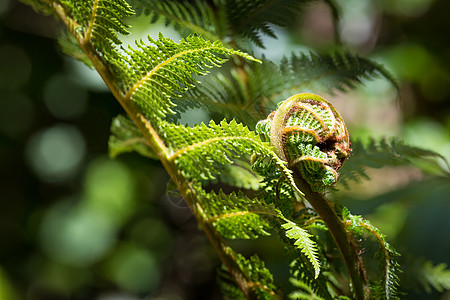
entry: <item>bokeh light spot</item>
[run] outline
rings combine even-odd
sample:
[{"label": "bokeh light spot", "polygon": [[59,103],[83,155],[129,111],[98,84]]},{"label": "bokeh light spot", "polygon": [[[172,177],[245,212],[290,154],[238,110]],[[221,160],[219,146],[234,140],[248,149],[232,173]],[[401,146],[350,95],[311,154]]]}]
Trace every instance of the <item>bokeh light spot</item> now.
[{"label": "bokeh light spot", "polygon": [[44,90],[44,101],[48,109],[53,116],[63,119],[73,119],[78,117],[83,114],[86,109],[88,96],[86,91],[76,80],[64,75],[55,75],[47,81]]},{"label": "bokeh light spot", "polygon": [[48,211],[43,220],[41,230],[41,241],[44,251],[55,260],[77,266],[88,266],[104,256],[104,255],[115,242],[115,227],[107,218],[93,210],[85,209],[79,206],[73,206],[69,200],[66,200],[53,207]]},{"label": "bokeh light spot", "polygon": [[91,165],[85,178],[85,202],[83,203],[87,208],[99,211],[113,223],[119,225],[135,210],[134,183],[132,175],[126,166],[118,161],[111,160],[106,158],[95,160]]},{"label": "bokeh light spot", "polygon": [[78,168],[85,154],[85,143],[83,138],[79,131],[73,126],[64,124],[60,124],[37,133],[31,137],[27,147],[27,157],[31,167],[42,180],[50,182],[57,182],[66,180],[74,174]]},{"label": "bokeh light spot", "polygon": [[147,293],[157,288],[160,281],[160,277],[158,267],[155,258],[150,252],[132,245],[125,244],[117,248],[117,250],[109,262],[107,269],[109,277],[118,285],[122,288],[131,292],[140,293]]}]

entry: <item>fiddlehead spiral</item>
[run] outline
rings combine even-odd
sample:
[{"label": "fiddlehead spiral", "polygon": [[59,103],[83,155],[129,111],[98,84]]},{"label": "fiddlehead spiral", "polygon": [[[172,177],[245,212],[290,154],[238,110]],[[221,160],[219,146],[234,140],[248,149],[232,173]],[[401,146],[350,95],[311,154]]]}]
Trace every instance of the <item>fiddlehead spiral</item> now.
[{"label": "fiddlehead spiral", "polygon": [[323,191],[338,180],[338,170],[344,162],[350,151],[349,135],[342,117],[330,103],[318,95],[307,93],[301,93],[291,97],[279,104],[277,110],[273,112],[264,120],[259,121],[255,130],[264,135],[270,142],[278,156],[288,163],[289,168],[298,168],[303,177],[311,186],[314,191]]}]

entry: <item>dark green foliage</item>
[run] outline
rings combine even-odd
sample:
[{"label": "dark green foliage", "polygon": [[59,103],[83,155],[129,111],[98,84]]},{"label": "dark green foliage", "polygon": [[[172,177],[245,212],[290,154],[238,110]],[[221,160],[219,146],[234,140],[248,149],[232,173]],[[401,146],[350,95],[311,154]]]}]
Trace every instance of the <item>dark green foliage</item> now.
[{"label": "dark green foliage", "polygon": [[376,299],[399,299],[396,291],[399,285],[399,279],[398,274],[400,271],[400,267],[397,260],[399,254],[387,241],[385,236],[367,220],[364,219],[360,216],[355,216],[350,214],[347,209],[344,209],[343,215],[346,225],[352,233],[363,238],[365,233],[366,234],[374,235],[379,245],[379,248],[376,254],[376,258],[378,259],[380,268],[383,270],[382,275],[382,280],[380,281],[376,280],[373,285],[373,294]]},{"label": "dark green foliage", "polygon": [[435,152],[421,148],[407,145],[397,139],[393,139],[389,141],[382,139],[378,141],[372,139],[366,144],[360,141],[354,141],[352,144],[352,157],[343,166],[341,170],[341,180],[344,184],[349,180],[358,181],[362,178],[369,179],[365,171],[366,168],[380,168],[384,166],[402,166],[420,162],[424,162],[433,164],[434,169],[439,169],[441,173],[447,172],[442,168],[435,164],[435,159],[442,159],[442,162],[447,163],[445,159],[439,154]]},{"label": "dark green foliage", "polygon": [[[238,253],[234,253],[235,259],[241,270],[245,270],[244,273],[250,282],[254,283],[254,287],[252,287],[253,293],[259,299],[276,299],[276,287],[273,283],[273,277],[270,271],[265,267],[265,263],[256,255],[254,255],[247,259],[242,255]],[[229,250],[233,252],[235,251]]]},{"label": "dark green foliage", "polygon": [[243,67],[246,74],[245,83],[239,72],[233,70],[209,75],[203,83],[182,96],[178,103],[182,105],[181,108],[193,106],[205,108],[213,112],[219,112],[228,116],[232,116],[240,121],[244,121],[248,124],[253,125],[259,120],[265,118],[271,110],[274,110],[277,103],[301,91],[332,93],[337,90],[342,91],[348,90],[365,81],[382,76],[395,85],[395,81],[387,71],[381,66],[372,61],[342,50],[336,50],[331,53],[292,54],[290,58],[284,57],[278,66],[273,62],[263,59],[262,64],[252,63],[247,64]]},{"label": "dark green foliage", "polygon": [[[248,47],[247,39],[260,47],[264,48],[261,36],[265,35],[277,38],[272,26],[288,27],[294,25],[299,19],[299,15],[305,6],[315,0],[218,0],[206,1],[146,0],[140,1],[132,0],[131,3],[135,6],[138,13],[145,13],[151,16],[153,23],[161,17],[167,25],[172,25],[184,35],[192,33],[198,33],[210,39],[219,39],[243,46]],[[335,28],[338,17],[338,8],[335,2],[331,0],[324,2],[331,8]]]},{"label": "dark green foliage", "polygon": [[112,120],[111,129],[111,134],[110,138],[108,142],[109,152],[110,157],[114,158],[122,153],[131,152],[135,151],[141,155],[147,157],[154,159],[158,158],[152,149],[147,144],[145,139],[142,134],[133,122],[129,119],[123,116],[119,116]]},{"label": "dark green foliage", "polygon": [[427,292],[430,293],[433,288],[439,292],[448,291],[450,290],[450,270],[445,263],[442,263],[435,265],[429,261],[422,262],[419,270],[417,276]]},{"label": "dark green foliage", "polygon": [[276,218],[278,214],[274,207],[266,205],[257,199],[250,199],[242,193],[232,193],[228,195],[221,191],[217,194],[212,192],[201,197],[204,204],[204,211],[209,222],[211,222],[224,237],[234,239],[238,238],[243,239],[254,239],[260,236],[270,235],[269,231],[271,226],[264,219]]},{"label": "dark green foliage", "polygon": [[223,35],[220,31],[223,26],[224,18],[224,10],[216,6],[221,5],[218,1],[211,1],[209,6],[207,2],[199,0],[194,1],[154,0],[131,0],[131,2],[136,9],[137,14],[145,13],[150,16],[153,23],[163,18],[166,25],[172,25],[184,36],[195,33],[212,40],[219,40]]},{"label": "dark green foliage", "polygon": [[336,50],[329,53],[313,54],[315,53],[297,55],[293,54],[290,59],[284,58],[281,64],[281,74],[284,79],[288,78],[288,82],[286,88],[290,91],[289,94],[293,94],[296,91],[320,91],[330,93],[336,90],[343,91],[350,89],[363,82],[381,76],[387,79],[396,87],[396,81],[383,67],[375,62],[343,50]]}]

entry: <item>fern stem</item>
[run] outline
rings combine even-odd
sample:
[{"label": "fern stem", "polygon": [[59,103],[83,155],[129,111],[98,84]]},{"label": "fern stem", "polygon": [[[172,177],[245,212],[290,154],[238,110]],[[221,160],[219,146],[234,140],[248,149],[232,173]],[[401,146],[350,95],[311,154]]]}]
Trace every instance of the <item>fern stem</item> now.
[{"label": "fern stem", "polygon": [[92,10],[92,14],[90,19],[88,29],[84,39],[83,44],[85,44],[89,42],[91,38],[94,25],[95,19],[97,15],[98,4],[98,0],[95,0],[93,4]]},{"label": "fern stem", "polygon": [[345,225],[335,212],[331,203],[323,197],[323,195],[318,192],[314,192],[309,185],[303,178],[300,172],[296,168],[293,173],[295,182],[299,188],[305,195],[305,197],[321,218],[325,223],[327,227],[334,239],[346,266],[351,281],[355,299],[360,300],[365,300],[370,299],[370,290],[366,275],[365,269],[362,263],[362,259],[359,254],[356,246],[352,238],[345,229]]}]

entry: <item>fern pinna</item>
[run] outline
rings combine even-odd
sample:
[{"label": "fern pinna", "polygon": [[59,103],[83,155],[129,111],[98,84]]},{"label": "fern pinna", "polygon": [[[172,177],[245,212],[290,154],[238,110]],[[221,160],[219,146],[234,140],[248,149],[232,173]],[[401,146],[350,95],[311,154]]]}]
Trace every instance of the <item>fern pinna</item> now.
[{"label": "fern pinna", "polygon": [[[276,103],[295,93],[312,90],[325,92],[344,91],[367,79],[381,75],[393,80],[381,66],[343,50],[337,50],[331,53],[293,55],[278,65],[265,59],[256,59],[238,48],[248,49],[251,44],[262,47],[261,34],[275,35],[270,25],[289,26],[307,1],[240,1],[232,0],[194,1],[130,1],[138,11],[148,13],[154,22],[159,17],[179,29],[184,38],[176,42],[159,34],[157,39],[140,40],[128,48],[121,48],[119,34],[127,34],[130,29],[125,20],[133,14],[133,8],[124,0],[26,0],[46,12],[53,12],[66,24],[75,47],[99,73],[127,114],[116,118],[111,126],[110,154],[114,157],[123,152],[135,151],[147,157],[160,160],[184,198],[223,263],[218,275],[225,297],[273,299],[285,297],[287,292],[276,287],[271,272],[257,255],[246,257],[228,246],[229,239],[256,239],[262,236],[277,235],[290,259],[291,288],[290,297],[294,299],[342,299],[346,297],[395,299],[398,282],[397,253],[377,229],[361,217],[353,215],[328,200],[324,196],[338,180],[340,168],[350,153],[349,136],[342,118],[329,102],[316,94],[304,93],[290,97],[276,107]],[[178,115],[191,107],[200,107],[229,119],[192,126],[178,124]],[[373,236],[380,249],[377,256],[380,262],[379,277],[370,275],[356,239]],[[227,183],[236,183],[241,179],[229,170],[232,165],[239,165],[249,174],[258,180],[251,192],[238,183],[229,194],[217,187],[221,178],[230,178]],[[352,179],[356,173],[363,174],[364,162],[350,163],[345,177]],[[198,81],[214,67],[220,67],[228,61],[227,69]],[[417,152],[405,156],[436,156],[430,152]],[[325,1],[333,10],[336,21],[338,10],[333,1]],[[330,261],[340,256],[346,269]],[[257,131],[252,131],[257,121],[268,117],[257,125]],[[381,283],[371,278],[381,278]]]}]

